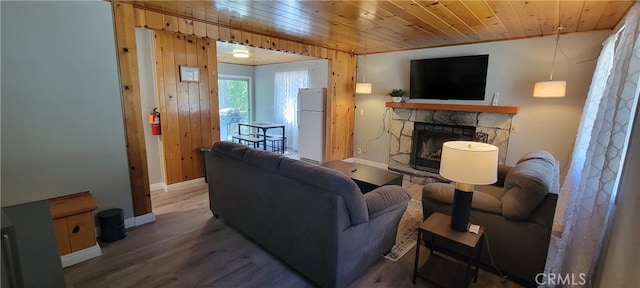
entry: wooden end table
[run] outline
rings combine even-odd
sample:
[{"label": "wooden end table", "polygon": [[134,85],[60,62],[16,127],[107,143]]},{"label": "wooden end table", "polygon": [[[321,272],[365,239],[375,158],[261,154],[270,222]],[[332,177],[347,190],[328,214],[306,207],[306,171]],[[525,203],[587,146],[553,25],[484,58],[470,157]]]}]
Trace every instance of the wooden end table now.
[{"label": "wooden end table", "polygon": [[482,248],[482,239],[484,236],[484,228],[482,225],[478,234],[467,232],[461,232],[455,231],[450,228],[450,221],[451,217],[442,213],[434,212],[431,216],[426,219],[418,228],[415,263],[414,261],[413,282],[415,285],[417,277],[425,278],[418,274],[418,264],[420,248],[420,243],[421,239],[425,240],[429,243],[430,255],[425,265],[432,260],[433,252],[446,252],[439,245],[445,244],[459,247],[455,250],[461,250],[466,258],[467,262],[463,287],[467,287],[470,283],[469,278],[471,271],[471,266],[475,264],[475,269],[473,277],[474,282],[477,282],[478,270],[478,266],[477,262],[480,256]]}]

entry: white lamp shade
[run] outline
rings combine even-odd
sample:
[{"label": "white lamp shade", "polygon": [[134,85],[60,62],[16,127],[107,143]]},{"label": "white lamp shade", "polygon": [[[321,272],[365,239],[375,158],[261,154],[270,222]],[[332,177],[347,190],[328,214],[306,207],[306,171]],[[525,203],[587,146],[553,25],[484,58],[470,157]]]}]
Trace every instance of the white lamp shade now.
[{"label": "white lamp shade", "polygon": [[497,181],[498,149],[496,146],[484,143],[467,141],[451,141],[443,143],[440,168],[440,175],[450,180],[457,182],[466,184],[481,185],[492,184]]},{"label": "white lamp shade", "polygon": [[536,97],[550,98],[563,97],[565,96],[566,86],[566,81],[544,81],[535,83],[534,88],[533,96]]},{"label": "white lamp shade", "polygon": [[356,83],[356,93],[359,94],[371,94],[372,90],[372,84],[370,83]]}]

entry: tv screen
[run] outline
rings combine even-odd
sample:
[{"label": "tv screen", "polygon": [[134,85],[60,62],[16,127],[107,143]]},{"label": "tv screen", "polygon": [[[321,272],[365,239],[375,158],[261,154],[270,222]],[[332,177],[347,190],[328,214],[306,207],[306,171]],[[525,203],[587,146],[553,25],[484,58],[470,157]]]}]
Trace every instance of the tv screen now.
[{"label": "tv screen", "polygon": [[488,59],[489,55],[476,55],[472,56],[466,56],[415,60],[411,60],[410,67],[410,98],[415,99],[439,99],[446,100],[450,99],[463,100],[484,100],[485,93]]}]

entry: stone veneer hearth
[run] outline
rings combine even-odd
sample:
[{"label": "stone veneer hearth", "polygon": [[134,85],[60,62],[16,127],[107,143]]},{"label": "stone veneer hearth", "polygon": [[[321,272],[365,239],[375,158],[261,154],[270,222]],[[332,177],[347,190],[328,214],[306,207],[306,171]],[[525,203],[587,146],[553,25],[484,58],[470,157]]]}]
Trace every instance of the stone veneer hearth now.
[{"label": "stone veneer hearth", "polygon": [[442,110],[429,110],[415,109],[393,108],[392,118],[390,128],[391,135],[390,144],[389,169],[397,171],[411,176],[411,181],[420,184],[427,182],[440,181],[444,180],[437,174],[413,169],[410,165],[410,155],[412,148],[412,141],[414,122],[422,122],[440,124],[473,126],[476,127],[476,132],[480,132],[488,134],[488,143],[495,145],[499,148],[499,163],[504,165],[506,158],[506,154],[509,140],[513,114],[492,113],[480,112],[466,112]]}]

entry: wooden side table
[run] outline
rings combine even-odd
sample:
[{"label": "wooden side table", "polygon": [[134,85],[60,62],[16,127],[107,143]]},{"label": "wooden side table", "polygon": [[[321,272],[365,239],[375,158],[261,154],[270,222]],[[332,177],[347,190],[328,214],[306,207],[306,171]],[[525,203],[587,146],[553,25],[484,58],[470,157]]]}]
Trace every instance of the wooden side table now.
[{"label": "wooden side table", "polygon": [[440,249],[440,245],[444,244],[458,247],[463,252],[463,256],[467,258],[467,263],[463,287],[467,287],[470,282],[471,267],[475,264],[475,270],[473,279],[476,283],[478,274],[478,267],[477,263],[482,249],[482,239],[484,236],[484,227],[480,226],[480,232],[476,234],[468,232],[461,232],[455,231],[450,228],[450,216],[441,213],[435,212],[422,223],[418,228],[418,232],[416,250],[416,255],[414,264],[413,283],[416,284],[416,278],[420,276],[418,272],[418,264],[420,249],[420,242],[422,238],[429,243],[430,252],[430,256],[427,262],[432,261],[433,252],[446,252],[445,249]]},{"label": "wooden side table", "polygon": [[49,199],[50,209],[54,225],[54,229],[58,246],[59,254],[64,255],[94,246],[97,242],[96,241],[95,229],[93,213],[97,206],[89,191],[65,196]]}]

